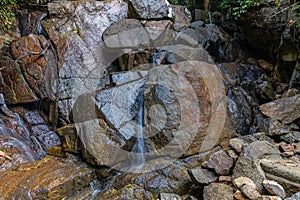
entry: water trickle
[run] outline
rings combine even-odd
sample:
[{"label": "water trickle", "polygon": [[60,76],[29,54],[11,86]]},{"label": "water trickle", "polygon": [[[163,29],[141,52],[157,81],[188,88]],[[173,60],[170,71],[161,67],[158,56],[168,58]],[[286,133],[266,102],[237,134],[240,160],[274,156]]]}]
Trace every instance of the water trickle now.
[{"label": "water trickle", "polygon": [[211,13],[212,12],[208,11],[209,20],[209,24],[212,24],[212,18]]},{"label": "water trickle", "polygon": [[18,125],[22,130],[25,133],[26,137],[26,138],[30,139],[33,143],[36,149],[35,149],[40,159],[41,158],[42,158],[46,156],[47,154],[44,150],[40,142],[35,137],[31,135],[29,131],[21,118],[17,113],[14,113],[14,117],[17,121]]},{"label": "water trickle", "polygon": [[144,85],[141,89],[140,93],[139,93],[137,101],[138,105],[137,113],[136,118],[137,127],[136,140],[134,145],[132,149],[133,157],[131,161],[131,168],[134,169],[140,169],[144,166],[145,162],[144,151],[144,137],[143,133],[144,119]]},{"label": "water trickle", "polygon": [[156,62],[158,53],[152,53],[151,58],[151,65],[152,67],[156,66]]},{"label": "water trickle", "polygon": [[14,141],[14,145],[19,148],[23,150],[22,153],[24,153],[26,158],[28,162],[32,162],[38,159],[37,155],[32,150],[30,147],[29,141],[21,135],[19,134],[14,130],[7,127],[1,119],[0,121],[0,130],[1,136],[3,136],[9,138]]},{"label": "water trickle", "polygon": [[218,51],[218,60],[220,63],[223,62],[225,53],[223,47],[223,45],[220,39],[219,38]]}]

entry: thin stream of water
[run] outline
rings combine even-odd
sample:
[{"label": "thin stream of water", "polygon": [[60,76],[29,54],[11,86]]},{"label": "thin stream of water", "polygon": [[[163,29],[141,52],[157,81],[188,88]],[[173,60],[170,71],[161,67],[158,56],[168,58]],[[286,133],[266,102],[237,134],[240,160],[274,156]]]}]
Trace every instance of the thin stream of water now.
[{"label": "thin stream of water", "polygon": [[212,24],[212,18],[211,13],[212,12],[208,11],[209,20],[209,24]]},{"label": "thin stream of water", "polygon": [[134,169],[140,169],[144,166],[145,162],[144,151],[144,137],[143,133],[144,119],[144,86],[141,90],[137,100],[138,102],[138,108],[136,118],[137,128],[136,141],[132,149],[132,152],[134,157],[131,161],[131,168]]}]

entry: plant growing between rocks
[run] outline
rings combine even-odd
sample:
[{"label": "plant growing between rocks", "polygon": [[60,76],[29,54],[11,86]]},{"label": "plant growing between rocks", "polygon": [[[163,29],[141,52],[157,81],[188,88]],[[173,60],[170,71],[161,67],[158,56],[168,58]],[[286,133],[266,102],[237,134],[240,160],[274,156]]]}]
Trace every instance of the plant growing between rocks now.
[{"label": "plant growing between rocks", "polygon": [[0,6],[1,4],[0,11],[0,19],[1,23],[0,27],[3,28],[7,28],[9,29],[11,27],[13,19],[15,18],[15,14],[14,12],[17,7],[18,7],[17,2],[14,0],[0,0]]}]

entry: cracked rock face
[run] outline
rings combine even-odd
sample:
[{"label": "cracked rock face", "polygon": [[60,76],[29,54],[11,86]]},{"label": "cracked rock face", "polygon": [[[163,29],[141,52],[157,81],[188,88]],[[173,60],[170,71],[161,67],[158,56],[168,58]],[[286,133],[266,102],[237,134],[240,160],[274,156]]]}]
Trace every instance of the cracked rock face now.
[{"label": "cracked rock face", "polygon": [[[166,160],[173,159],[181,155],[191,155],[211,148],[217,143],[224,125],[226,116],[225,106],[224,108],[222,85],[217,79],[217,75],[207,76],[202,75],[213,73],[213,65],[203,62],[194,61],[168,65],[162,65],[144,70],[139,70],[113,74],[112,78],[114,86],[106,89],[98,90],[94,94],[88,93],[78,98],[73,111],[76,127],[83,142],[88,151],[96,158],[99,165],[106,165],[113,166],[121,161],[130,160],[127,154],[131,151],[136,140],[136,134],[141,126],[137,122],[137,109],[140,103],[140,98],[142,94],[144,108],[144,120],[143,129],[145,148],[145,157],[152,162],[162,162],[161,158]],[[114,155],[109,154],[113,151]]]},{"label": "cracked rock face", "polygon": [[16,62],[7,66],[1,71],[0,93],[1,91],[5,97],[8,104],[13,104],[34,102],[41,99],[46,99],[54,100],[56,99],[57,73],[57,64],[55,51],[49,42],[44,36],[30,35],[21,38],[12,42],[11,47],[12,54]]},{"label": "cracked rock face", "polygon": [[[50,20],[43,22],[43,25],[54,44],[57,50],[59,65],[59,77],[60,81],[59,90],[59,100],[58,104],[60,116],[59,121],[59,126],[65,125],[71,122],[71,109],[73,105],[72,92],[75,86],[75,82],[82,81],[81,88],[78,89],[81,94],[82,90],[86,91],[92,89],[87,87],[87,82],[93,82],[100,87],[104,87],[107,81],[106,70],[108,63],[104,64],[98,64],[106,62],[100,59],[106,57],[105,52],[99,52],[99,49],[103,46],[102,35],[105,30],[114,22],[127,17],[128,7],[126,2],[117,0],[112,0],[108,1],[90,1],[80,2],[76,1],[72,2],[66,1],[48,3],[49,14],[54,17]],[[81,79],[83,77],[87,78],[85,80]],[[98,77],[102,78],[100,82]],[[81,74],[78,74],[80,70]]]},{"label": "cracked rock face", "polygon": [[138,17],[136,18],[145,19],[157,19],[168,18],[172,18],[172,10],[167,0],[131,0],[130,2],[131,8],[132,6],[132,11],[131,15]]}]

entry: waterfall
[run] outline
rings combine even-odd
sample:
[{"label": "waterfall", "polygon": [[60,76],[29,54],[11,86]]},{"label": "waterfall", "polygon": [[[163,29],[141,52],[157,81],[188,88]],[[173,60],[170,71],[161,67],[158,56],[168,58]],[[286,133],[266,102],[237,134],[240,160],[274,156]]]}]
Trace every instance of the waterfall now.
[{"label": "waterfall", "polygon": [[32,162],[38,159],[37,155],[32,150],[30,147],[30,143],[26,139],[25,137],[18,133],[14,130],[10,128],[9,129],[1,119],[0,122],[0,130],[1,136],[7,137],[8,138],[14,141],[14,144],[18,147],[23,150],[24,155],[26,156],[27,162]]},{"label": "waterfall", "polygon": [[136,139],[135,143],[132,149],[133,157],[133,158],[131,161],[131,169],[140,169],[144,166],[145,162],[144,151],[144,136],[143,132],[144,120],[144,86],[143,86],[138,96],[137,103],[138,103],[138,107],[136,117],[137,128]]},{"label": "waterfall", "polygon": [[40,159],[41,158],[42,158],[46,156],[47,154],[43,148],[40,142],[33,136],[31,134],[24,123],[20,116],[16,113],[14,113],[14,118],[15,118],[17,122],[19,127],[21,127],[24,132],[26,136],[26,138],[30,139],[36,148],[36,151]]},{"label": "waterfall", "polygon": [[212,18],[211,13],[212,12],[208,11],[209,20],[209,24],[212,24]]}]

